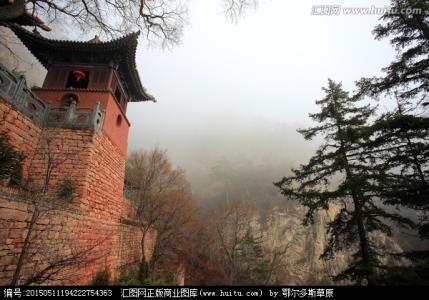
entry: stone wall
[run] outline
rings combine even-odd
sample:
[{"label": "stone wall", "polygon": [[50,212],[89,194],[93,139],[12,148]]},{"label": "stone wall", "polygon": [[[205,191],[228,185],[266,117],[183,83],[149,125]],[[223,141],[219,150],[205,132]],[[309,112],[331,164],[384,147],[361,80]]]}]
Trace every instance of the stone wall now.
[{"label": "stone wall", "polygon": [[[54,210],[48,210],[38,219],[31,232],[30,241],[29,256],[24,259],[21,283],[33,276],[48,268],[52,268],[52,272],[59,272],[50,277],[48,281],[42,282],[44,284],[90,284],[95,274],[99,271],[108,270],[115,276],[117,259],[118,240],[115,234],[119,227],[117,223],[89,217],[81,214],[78,210],[58,208]],[[21,197],[14,199],[8,198],[3,195],[0,201],[0,225],[2,233],[0,239],[0,285],[10,284],[17,263],[18,255],[22,248],[34,208],[25,198]]]},{"label": "stone wall", "polygon": [[[121,247],[119,256],[121,259],[120,263],[121,267],[121,271],[125,272],[131,264],[139,263],[142,256],[141,249],[141,243],[143,232],[134,219],[136,207],[129,199],[125,198],[123,204],[121,219],[121,227],[120,240]],[[156,236],[156,232],[154,230],[148,232],[145,237],[144,243],[145,249],[145,257],[150,260],[153,252],[153,249]]]},{"label": "stone wall", "polygon": [[30,159],[34,156],[36,147],[38,145],[42,129],[38,126],[30,119],[16,110],[12,105],[0,98],[0,133],[5,132],[8,136],[12,145],[17,149],[25,154],[24,167],[24,175],[28,175],[28,171],[30,163]]},{"label": "stone wall", "polygon": [[[66,258],[74,262],[58,267],[58,272],[46,284],[90,284],[97,272],[107,270],[116,279],[123,267],[139,261],[141,254],[140,248],[141,232],[129,216],[124,218],[131,206],[123,196],[123,188],[125,164],[125,156],[107,136],[90,129],[41,128],[34,124],[31,119],[0,98],[0,132],[6,132],[9,136],[9,142],[25,155],[24,168],[24,175],[32,192],[27,194],[21,190],[5,187],[0,188],[0,285],[10,284],[24,240],[27,235],[35,207],[43,213],[37,218],[30,236],[31,254],[24,260],[23,273],[25,278],[29,278],[40,270],[60,265],[62,259]],[[75,192],[69,199],[59,199],[58,191],[66,178],[75,183]],[[44,194],[47,170],[51,175]],[[147,239],[150,246],[152,238],[151,234]]]}]

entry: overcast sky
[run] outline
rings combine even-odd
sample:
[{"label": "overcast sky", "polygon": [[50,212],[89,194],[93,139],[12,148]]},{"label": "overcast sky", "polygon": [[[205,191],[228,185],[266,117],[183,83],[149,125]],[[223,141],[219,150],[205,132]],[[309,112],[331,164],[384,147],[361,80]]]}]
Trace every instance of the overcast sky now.
[{"label": "overcast sky", "polygon": [[[253,162],[260,165],[265,169],[273,169],[272,177],[266,179],[268,183],[278,179],[292,167],[305,162],[312,154],[318,142],[308,143],[295,130],[310,125],[308,113],[318,111],[314,101],[323,97],[321,87],[326,86],[328,77],[341,82],[347,90],[353,91],[355,81],[362,77],[381,75],[381,68],[391,63],[395,53],[388,40],[376,41],[371,33],[380,15],[359,15],[317,16],[311,14],[313,5],[339,5],[343,8],[352,7],[383,7],[389,4],[388,0],[356,1],[302,1],[268,0],[262,1],[259,7],[234,23],[229,22],[224,14],[221,0],[189,0],[190,23],[185,28],[181,45],[168,50],[149,46],[145,38],[140,38],[136,60],[140,76],[149,93],[153,94],[159,102],[129,103],[127,115],[131,123],[129,150],[150,149],[156,146],[166,149],[174,164],[184,168],[195,189],[203,189],[210,178],[210,170],[220,160]],[[36,63],[26,73],[30,83],[41,84],[40,66]],[[68,38],[64,32],[56,32],[62,38]],[[30,62],[36,61],[28,52],[27,57]]]},{"label": "overcast sky", "polygon": [[288,1],[280,0],[264,1],[257,10],[251,12],[236,23],[231,23],[225,18],[220,1],[209,1],[195,0],[190,2],[190,24],[185,29],[182,44],[170,50],[146,47],[144,40],[140,41],[137,57],[138,69],[144,85],[159,103],[130,103],[128,115],[132,125],[130,133],[130,149],[158,147],[167,149],[174,162],[195,173],[195,159],[202,164],[224,157],[256,157],[260,160],[270,161],[276,154],[279,159],[289,158],[293,161],[307,144],[294,130],[309,124],[308,113],[316,111],[315,100],[322,97],[321,87],[326,85],[328,77],[343,82],[346,89],[353,90],[355,81],[363,76],[381,75],[380,69],[394,59],[394,51],[387,40],[379,41],[374,40],[371,31],[378,22],[379,15],[366,15],[315,16],[310,14],[313,4],[332,4],[344,7],[383,7],[389,1]]}]

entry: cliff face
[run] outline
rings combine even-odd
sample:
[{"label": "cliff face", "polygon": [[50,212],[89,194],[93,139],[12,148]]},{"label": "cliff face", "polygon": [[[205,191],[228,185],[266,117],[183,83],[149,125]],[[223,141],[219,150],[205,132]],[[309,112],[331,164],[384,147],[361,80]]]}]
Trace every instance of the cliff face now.
[{"label": "cliff face", "polygon": [[[333,284],[332,277],[340,272],[347,267],[350,257],[345,253],[337,253],[334,259],[325,261],[319,258],[327,244],[326,225],[335,215],[337,211],[336,207],[331,207],[329,211],[319,212],[314,219],[314,225],[304,226],[302,222],[306,209],[295,203],[284,208],[275,207],[266,214],[264,218],[260,218],[255,224],[263,232],[265,243],[267,253],[274,253],[286,250],[282,256],[276,260],[276,266],[273,270],[272,276],[270,280],[270,284],[304,285]],[[393,239],[377,233],[374,239],[382,246],[393,252],[399,252],[403,249]],[[401,264],[405,263],[389,259],[384,262],[393,265]]]},{"label": "cliff face", "polygon": [[271,280],[271,284],[286,284],[290,285],[311,284],[327,284],[331,283],[330,277],[340,271],[342,266],[346,265],[346,257],[340,254],[335,260],[329,261],[324,261],[319,258],[322,253],[326,243],[325,225],[329,218],[326,213],[319,213],[316,217],[313,225],[305,226],[302,223],[303,217],[305,213],[305,209],[296,204],[281,209],[277,207],[273,209],[266,215],[265,220],[261,218],[258,225],[264,234],[265,246],[268,253],[272,253],[285,251],[281,258],[278,258],[276,264]]}]

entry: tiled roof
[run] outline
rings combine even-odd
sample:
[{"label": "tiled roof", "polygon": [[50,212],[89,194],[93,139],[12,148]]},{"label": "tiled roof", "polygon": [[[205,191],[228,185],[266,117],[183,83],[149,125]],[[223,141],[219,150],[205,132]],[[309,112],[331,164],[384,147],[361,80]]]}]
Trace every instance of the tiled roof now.
[{"label": "tiled roof", "polygon": [[80,53],[99,53],[107,54],[116,60],[119,66],[118,72],[127,88],[131,102],[146,101],[155,101],[154,97],[146,92],[145,88],[142,86],[139,75],[136,68],[135,58],[139,32],[134,32],[120,38],[106,42],[102,42],[97,38],[85,42],[81,41],[59,40],[48,39],[37,33],[33,33],[17,25],[12,25],[10,28],[29,50],[40,62],[43,66],[47,67],[54,53],[65,53],[69,52]]}]

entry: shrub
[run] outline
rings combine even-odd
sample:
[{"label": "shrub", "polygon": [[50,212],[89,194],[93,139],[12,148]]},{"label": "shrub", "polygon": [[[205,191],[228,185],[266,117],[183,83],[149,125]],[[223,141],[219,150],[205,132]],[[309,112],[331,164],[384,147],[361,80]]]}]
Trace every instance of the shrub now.
[{"label": "shrub", "polygon": [[177,279],[177,275],[173,273],[168,273],[164,275],[157,277],[150,276],[148,270],[148,265],[146,262],[142,262],[140,265],[136,265],[133,267],[117,281],[116,285],[129,286],[154,286],[173,285],[177,285],[178,281]]},{"label": "shrub", "polygon": [[76,189],[75,184],[71,179],[67,178],[66,178],[63,182],[59,188],[58,195],[61,199],[63,199],[67,200],[71,199]]},{"label": "shrub", "polygon": [[106,270],[104,271],[98,272],[95,276],[93,280],[93,285],[96,286],[104,286],[109,285],[110,279],[110,273]]},{"label": "shrub", "polygon": [[139,275],[140,271],[137,266],[135,266],[125,274],[121,276],[117,283],[117,285],[125,286],[134,285],[142,285],[142,283],[139,279]]},{"label": "shrub", "polygon": [[168,273],[159,277],[153,278],[155,277],[150,277],[146,278],[143,282],[143,285],[148,286],[157,286],[172,285],[176,285],[178,284],[177,275],[172,273]]},{"label": "shrub", "polygon": [[117,284],[121,286],[140,286],[143,284],[137,278],[133,277],[125,276],[119,280]]},{"label": "shrub", "polygon": [[428,270],[429,270],[428,265],[420,265],[422,266],[410,267],[394,267],[389,269],[385,272],[381,273],[374,277],[374,282],[378,285],[385,285],[389,286],[406,285],[412,286],[421,285],[428,285],[429,281]]},{"label": "shrub", "polygon": [[142,261],[139,267],[139,272],[138,277],[142,283],[143,282],[149,277],[149,266],[147,262],[146,261]]},{"label": "shrub", "polygon": [[7,135],[1,132],[0,137],[0,179],[10,179],[9,183],[15,185],[20,184],[22,177],[22,160],[24,159],[24,155],[20,152],[17,151],[9,144]]}]

